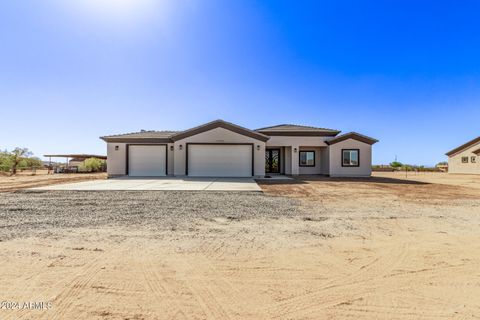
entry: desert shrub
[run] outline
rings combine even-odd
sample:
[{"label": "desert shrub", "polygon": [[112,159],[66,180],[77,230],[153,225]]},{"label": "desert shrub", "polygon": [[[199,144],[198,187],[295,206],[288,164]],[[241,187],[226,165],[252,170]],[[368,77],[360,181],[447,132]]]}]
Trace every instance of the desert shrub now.
[{"label": "desert shrub", "polygon": [[12,159],[10,154],[5,150],[6,151],[0,151],[0,171],[5,172],[10,171],[13,165]]},{"label": "desert shrub", "polygon": [[83,165],[79,167],[79,171],[97,172],[102,171],[105,165],[105,161],[97,158],[89,158],[85,160]]},{"label": "desert shrub", "polygon": [[400,168],[404,166],[401,162],[395,161],[393,162],[391,162],[390,165],[391,167],[396,168]]}]

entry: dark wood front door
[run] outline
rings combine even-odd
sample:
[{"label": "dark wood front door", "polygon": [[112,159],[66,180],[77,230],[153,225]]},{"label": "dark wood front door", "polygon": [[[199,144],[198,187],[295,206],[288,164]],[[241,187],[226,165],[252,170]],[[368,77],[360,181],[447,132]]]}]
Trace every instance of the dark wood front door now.
[{"label": "dark wood front door", "polygon": [[280,149],[267,149],[265,152],[265,172],[268,173],[280,173]]}]

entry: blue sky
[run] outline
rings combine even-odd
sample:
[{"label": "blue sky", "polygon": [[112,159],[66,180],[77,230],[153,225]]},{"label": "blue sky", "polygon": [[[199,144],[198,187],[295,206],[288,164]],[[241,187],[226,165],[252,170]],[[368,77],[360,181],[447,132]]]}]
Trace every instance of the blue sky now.
[{"label": "blue sky", "polygon": [[389,163],[398,155],[398,160],[407,163],[431,165],[445,159],[445,152],[479,135],[480,103],[480,3],[476,1],[393,1],[339,1],[135,0],[4,0],[0,5],[0,105],[1,111],[0,148],[28,147],[38,156],[47,153],[106,153],[106,145],[98,136],[141,130],[184,129],[219,118],[252,128],[284,123],[304,124],[359,132],[381,140],[374,148],[374,163]]}]

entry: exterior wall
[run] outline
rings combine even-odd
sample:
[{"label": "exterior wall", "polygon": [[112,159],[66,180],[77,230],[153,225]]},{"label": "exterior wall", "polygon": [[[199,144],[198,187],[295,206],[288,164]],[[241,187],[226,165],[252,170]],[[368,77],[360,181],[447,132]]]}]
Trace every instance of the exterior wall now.
[{"label": "exterior wall", "polygon": [[[480,157],[472,152],[480,148],[480,143],[477,144],[472,146],[465,150],[453,155],[449,157],[449,163],[448,172],[455,174],[480,174]],[[468,157],[468,163],[462,163],[462,157]],[[471,157],[475,157],[476,163],[471,163]]]},{"label": "exterior wall", "polygon": [[291,164],[292,152],[292,148],[290,147],[285,147],[284,150],[285,168],[285,174],[290,175],[292,174],[292,169],[291,171],[292,166]]},{"label": "exterior wall", "polygon": [[[339,177],[343,176],[347,177],[360,177],[371,176],[372,168],[372,146],[368,144],[353,139],[349,139],[329,146],[329,172],[330,176],[335,177]],[[342,167],[342,149],[359,149],[360,153],[360,167]]]},{"label": "exterior wall", "polygon": [[311,146],[326,147],[325,139],[330,137],[312,136],[305,137],[299,136],[271,136],[269,140],[266,143],[266,147],[295,146],[298,148],[300,146]]},{"label": "exterior wall", "polygon": [[316,155],[316,164],[321,163],[320,152],[319,153],[320,147],[328,147],[324,140],[329,137],[313,136],[271,136],[269,140],[266,143],[267,147],[280,147],[285,146],[284,150],[285,166],[285,174],[291,175],[308,174],[320,174],[321,170],[320,167],[299,167],[299,151],[303,146],[305,150],[317,150]]},{"label": "exterior wall", "polygon": [[[107,143],[107,172],[109,177],[117,176],[121,176],[126,174],[126,143]],[[115,146],[119,146],[119,150],[115,150]]]},{"label": "exterior wall", "polygon": [[330,171],[329,165],[330,155],[330,147],[324,147],[326,148],[321,148],[321,152],[320,156],[321,162],[321,169],[320,173],[324,175],[328,175]]},{"label": "exterior wall", "polygon": [[[254,148],[253,152],[254,160],[254,176],[265,176],[265,142],[233,132],[229,130],[219,127],[175,142],[174,145],[175,154],[174,165],[174,174],[178,176],[182,176],[186,175],[186,153],[187,143],[254,143]],[[257,146],[261,146],[258,151]]]},{"label": "exterior wall", "polygon": [[[126,175],[126,155],[127,143],[107,143],[107,173],[109,177],[121,176]],[[170,146],[173,146],[173,144],[167,144],[167,154],[168,160],[167,175],[173,175],[174,157],[173,152],[170,151]],[[115,150],[115,146],[119,146],[119,150]],[[133,143],[136,144],[141,144],[139,143]]]},{"label": "exterior wall", "polygon": [[[305,174],[321,174],[322,172],[321,165],[322,167],[321,153],[324,148],[318,147],[300,147],[299,151],[311,151],[315,151],[315,166],[313,167],[303,167],[299,166],[299,173],[300,175]],[[298,158],[300,153],[298,151],[297,156]]]}]

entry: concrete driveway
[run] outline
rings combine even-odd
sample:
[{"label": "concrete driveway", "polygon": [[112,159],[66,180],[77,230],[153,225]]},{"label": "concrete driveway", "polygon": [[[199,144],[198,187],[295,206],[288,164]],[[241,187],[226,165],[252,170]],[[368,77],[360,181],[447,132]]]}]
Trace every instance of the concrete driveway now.
[{"label": "concrete driveway", "polygon": [[33,188],[30,190],[84,190],[89,191],[112,190],[178,190],[201,191],[261,191],[261,189],[257,184],[254,179],[250,178],[185,178],[171,177],[149,178],[128,178],[116,178],[104,180],[95,180],[82,182],[53,185],[42,187]]}]

